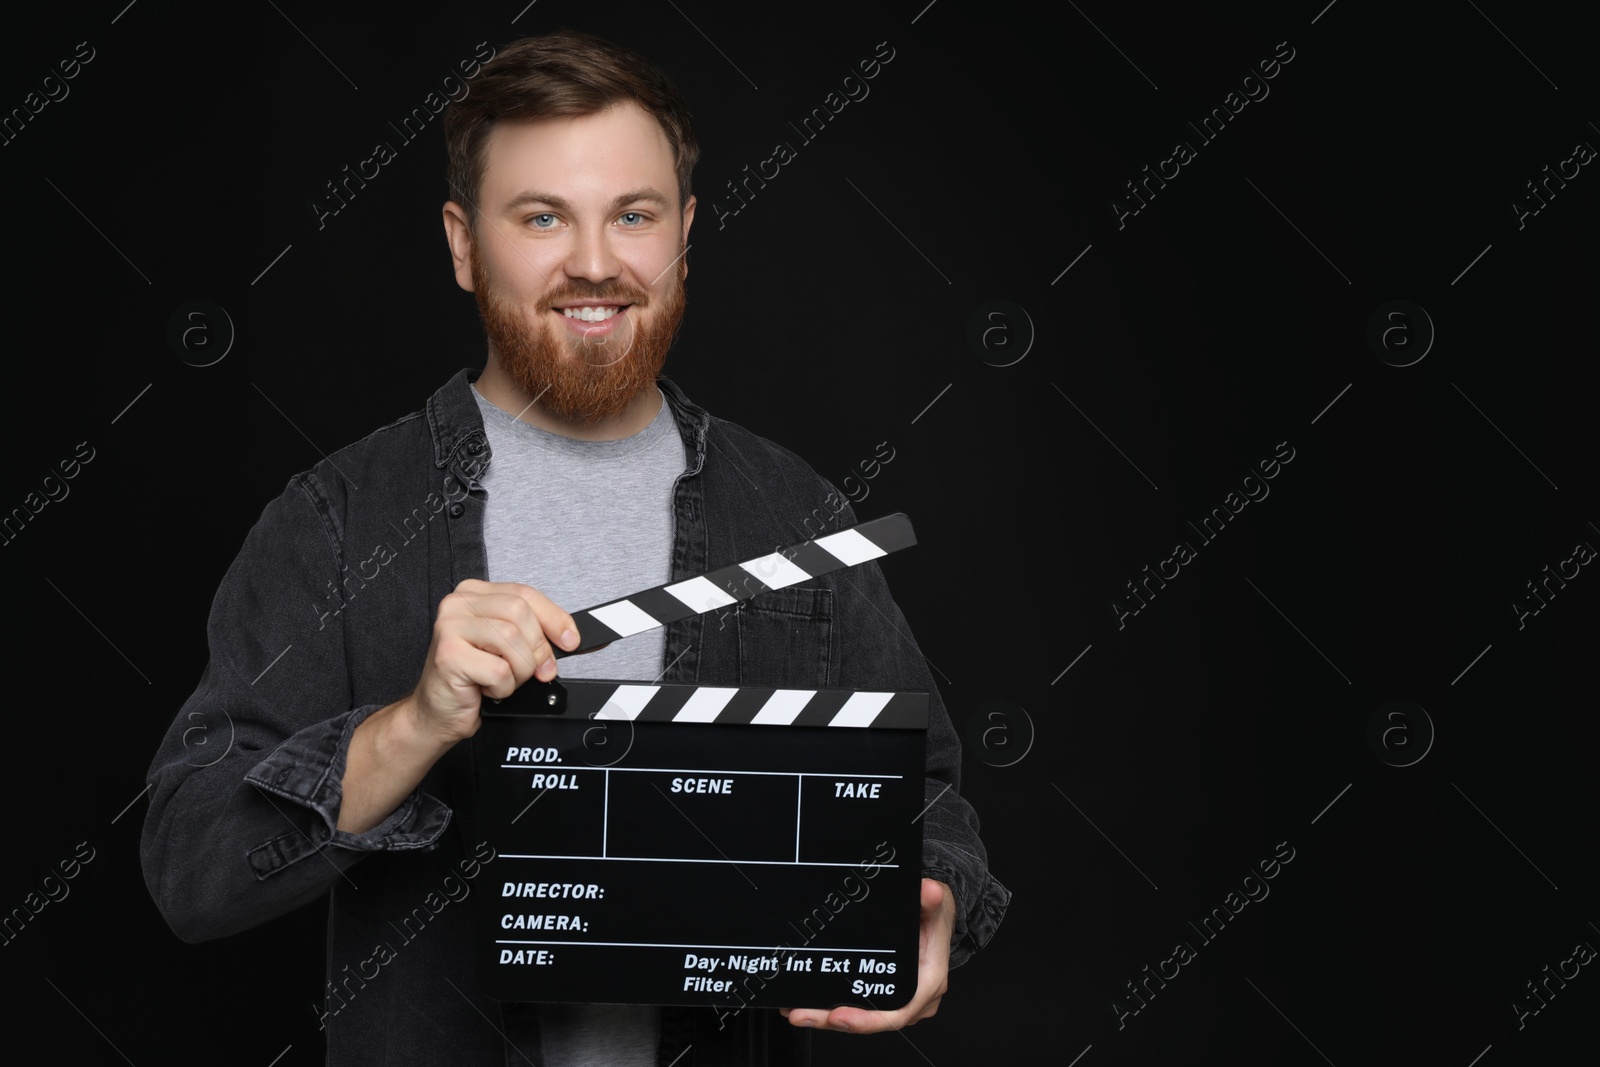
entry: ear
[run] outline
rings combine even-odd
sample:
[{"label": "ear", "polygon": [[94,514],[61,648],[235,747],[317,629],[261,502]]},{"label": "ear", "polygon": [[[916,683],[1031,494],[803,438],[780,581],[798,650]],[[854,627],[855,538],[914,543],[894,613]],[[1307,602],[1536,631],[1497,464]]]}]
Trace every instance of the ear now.
[{"label": "ear", "polygon": [[454,201],[447,201],[443,206],[443,221],[452,259],[455,276],[459,286],[469,292],[474,290],[472,271],[472,257],[475,252],[475,245],[466,210]]},{"label": "ear", "polygon": [[[693,221],[697,199],[691,194],[686,204],[683,212],[682,239],[685,249],[687,249],[689,231]],[[685,253],[683,261],[682,277],[686,278],[688,270],[688,261]]]}]

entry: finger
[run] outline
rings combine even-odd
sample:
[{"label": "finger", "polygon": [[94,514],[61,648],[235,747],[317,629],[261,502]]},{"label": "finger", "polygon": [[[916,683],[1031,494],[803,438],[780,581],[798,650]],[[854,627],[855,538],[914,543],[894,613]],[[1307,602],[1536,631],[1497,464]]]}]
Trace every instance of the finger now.
[{"label": "finger", "polygon": [[500,700],[543,668],[548,667],[548,673],[553,676],[555,667],[552,654],[541,638],[538,648],[530,643],[529,636],[524,629],[512,621],[474,612],[467,615],[453,614],[442,617],[435,630],[436,660],[447,669],[460,670],[457,660],[461,647],[466,646],[492,654],[504,660],[510,669],[509,688],[505,692],[495,691],[490,694]]},{"label": "finger", "polygon": [[554,644],[567,652],[579,646],[580,639],[575,622],[571,615],[558,606],[538,590],[523,584],[512,584],[513,592],[525,601],[533,612],[543,633],[547,635]]},{"label": "finger", "polygon": [[441,617],[468,621],[486,621],[500,637],[500,643],[508,649],[521,652],[512,662],[517,671],[519,684],[535,676],[547,682],[557,674],[553,649],[532,603],[519,590],[535,593],[527,587],[507,583],[490,592],[453,594],[441,604]]},{"label": "finger", "polygon": [[779,1009],[781,1013],[793,1026],[851,1033],[872,1033],[898,1029],[911,1025],[930,1014],[919,997],[902,1009],[893,1012],[844,1007],[830,1009]]},{"label": "finger", "polygon": [[847,1007],[836,1008],[829,1012],[818,1028],[834,1031],[861,1034],[875,1033],[900,1029],[915,1022],[917,1017],[911,1005],[904,1009],[893,1012],[888,1012]]},{"label": "finger", "polygon": [[830,1012],[828,1009],[800,1009],[780,1008],[780,1012],[789,1022],[792,1026],[805,1028],[828,1029]]},{"label": "finger", "polygon": [[540,591],[524,583],[492,582],[476,579],[465,579],[455,587],[455,592],[475,598],[514,597],[523,602],[537,621],[538,629],[550,638],[553,643],[566,650],[576,647],[580,640],[574,619]]},{"label": "finger", "polygon": [[507,634],[514,632],[503,623],[497,627],[488,620],[462,620],[453,624],[453,628],[442,637],[438,645],[436,661],[448,685],[458,689],[471,685],[479,688],[483,694],[495,699],[506,699],[534,671],[525,665],[531,662],[527,648],[514,648],[516,637],[506,641]]},{"label": "finger", "polygon": [[514,692],[514,679],[510,666],[504,658],[477,648],[464,641],[452,639],[445,643],[445,658],[436,659],[431,672],[426,671],[416,693],[425,721],[453,729],[465,721],[462,717],[481,711],[484,697],[499,691]]}]

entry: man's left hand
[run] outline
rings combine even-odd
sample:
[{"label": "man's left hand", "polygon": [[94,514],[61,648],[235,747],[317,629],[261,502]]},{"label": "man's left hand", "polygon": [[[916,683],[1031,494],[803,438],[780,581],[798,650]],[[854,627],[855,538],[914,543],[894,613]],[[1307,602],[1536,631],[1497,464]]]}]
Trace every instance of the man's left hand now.
[{"label": "man's left hand", "polygon": [[953,892],[947,884],[925,877],[921,883],[921,917],[917,990],[912,1000],[898,1011],[880,1011],[844,1006],[831,1009],[779,1009],[792,1025],[855,1033],[868,1033],[900,1029],[936,1014],[941,999],[948,988],[949,955],[956,914]]}]

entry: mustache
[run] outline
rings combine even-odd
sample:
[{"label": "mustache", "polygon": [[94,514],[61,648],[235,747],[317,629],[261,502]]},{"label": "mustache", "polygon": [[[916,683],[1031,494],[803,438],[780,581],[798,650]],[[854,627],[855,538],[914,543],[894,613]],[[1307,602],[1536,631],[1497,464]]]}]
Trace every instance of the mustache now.
[{"label": "mustache", "polygon": [[569,285],[550,294],[543,302],[546,310],[553,309],[559,304],[587,301],[598,303],[622,303],[645,307],[649,307],[649,295],[644,291],[617,285],[587,286],[573,286]]}]

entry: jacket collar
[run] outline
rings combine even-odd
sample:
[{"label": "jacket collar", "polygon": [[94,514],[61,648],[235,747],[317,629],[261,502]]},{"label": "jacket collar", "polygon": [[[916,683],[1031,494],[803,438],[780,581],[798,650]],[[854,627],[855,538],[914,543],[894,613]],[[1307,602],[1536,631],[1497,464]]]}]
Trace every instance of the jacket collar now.
[{"label": "jacket collar", "polygon": [[[480,368],[462,368],[432,395],[426,404],[426,415],[432,438],[434,463],[440,470],[450,465],[463,448],[474,457],[487,447],[480,409],[471,392],[471,386],[481,374]],[[690,401],[678,385],[665,376],[658,376],[657,382],[670,407],[685,447],[688,464],[685,475],[696,475],[704,466],[710,417],[707,411]]]}]

